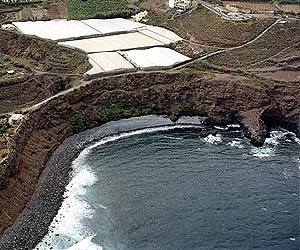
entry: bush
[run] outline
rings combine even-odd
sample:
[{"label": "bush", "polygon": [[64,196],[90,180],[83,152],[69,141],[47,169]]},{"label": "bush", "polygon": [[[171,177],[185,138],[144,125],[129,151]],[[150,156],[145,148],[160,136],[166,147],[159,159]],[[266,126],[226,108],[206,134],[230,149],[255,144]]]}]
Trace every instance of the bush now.
[{"label": "bush", "polygon": [[0,123],[0,134],[3,134],[7,132],[7,131],[10,127],[10,126],[7,120],[3,121],[5,122]]},{"label": "bush", "polygon": [[100,106],[97,111],[97,115],[91,109],[82,110],[75,114],[75,115],[71,121],[74,132],[80,132],[112,120],[119,120],[119,119],[132,117],[144,115],[148,115],[154,113],[159,112],[146,107],[137,108],[133,107],[126,107],[125,105],[117,104],[113,104],[108,106]]},{"label": "bush", "polygon": [[68,0],[68,6],[67,4],[68,14],[70,19],[76,19],[99,18],[123,17],[129,16],[133,13],[127,6],[128,2],[125,0],[89,0],[85,1],[79,0]]}]

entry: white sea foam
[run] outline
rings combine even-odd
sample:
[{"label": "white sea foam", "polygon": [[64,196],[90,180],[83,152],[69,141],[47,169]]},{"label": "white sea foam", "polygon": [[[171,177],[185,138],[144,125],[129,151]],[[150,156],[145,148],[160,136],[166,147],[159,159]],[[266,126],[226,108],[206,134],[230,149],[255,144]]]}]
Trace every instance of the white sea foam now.
[{"label": "white sea foam", "polygon": [[281,130],[275,130],[270,132],[270,137],[266,139],[264,144],[263,147],[257,148],[258,147],[253,147],[251,150],[251,154],[256,157],[263,158],[267,157],[271,157],[275,155],[277,147],[278,146],[280,142],[279,140],[283,138],[285,136],[286,132]]},{"label": "white sea foam", "polygon": [[165,138],[173,140],[183,140],[183,138],[179,137],[163,136]]},{"label": "white sea foam", "polygon": [[86,155],[92,149],[104,144],[118,140],[122,138],[124,138],[136,135],[151,133],[162,131],[175,130],[173,129],[184,128],[196,128],[200,126],[192,125],[174,125],[172,126],[159,127],[153,128],[149,128],[132,131],[123,133],[117,135],[113,135],[103,139],[96,143],[83,150],[82,153]]},{"label": "white sea foam", "polygon": [[261,158],[274,156],[275,154],[275,150],[274,148],[263,146],[265,147],[259,148],[253,148],[251,149],[251,153],[253,156]]},{"label": "white sea foam", "polygon": [[227,127],[215,126],[213,127],[219,130],[227,130]]},{"label": "white sea foam", "polygon": [[89,237],[85,239],[84,239],[71,247],[70,247],[65,250],[101,250],[104,248],[92,242],[92,240],[95,235],[94,235]]},{"label": "white sea foam", "polygon": [[[91,242],[91,241],[95,234],[95,233],[80,221],[85,218],[92,219],[94,210],[86,201],[80,198],[87,193],[87,188],[95,183],[97,179],[95,175],[89,167],[89,166],[85,164],[87,156],[92,149],[104,144],[118,140],[127,137],[145,133],[150,133],[170,130],[178,128],[187,128],[198,127],[194,125],[177,125],[173,126],[150,128],[133,131],[107,137],[92,145],[84,149],[77,158],[73,161],[72,166],[73,170],[72,175],[72,179],[66,188],[62,205],[49,228],[49,232],[39,244],[37,245],[36,250],[48,250],[52,249],[59,250],[68,249],[72,250],[87,249],[91,250],[95,249],[100,250],[103,248]],[[100,204],[103,209],[108,209],[105,206]]]},{"label": "white sea foam", "polygon": [[234,128],[240,128],[240,125],[238,124],[230,124],[226,127],[231,128],[229,127]]},{"label": "white sea foam", "polygon": [[242,141],[240,140],[235,140],[233,141],[228,143],[227,145],[231,145],[229,146],[239,148],[244,148],[243,144],[242,146]]},{"label": "white sea foam", "polygon": [[204,141],[210,144],[214,144],[216,145],[221,143],[223,139],[221,134],[217,134],[215,135],[209,134],[207,137],[203,138]]},{"label": "white sea foam", "polygon": [[284,140],[286,141],[288,137],[286,136],[292,136],[293,140],[298,143],[300,144],[300,140],[298,139],[294,133],[287,131],[283,129],[279,129],[281,130],[274,130],[270,132],[270,137],[266,139],[264,144],[263,147],[259,148],[254,148],[254,146],[251,150],[251,154],[256,157],[262,158],[267,157],[271,157],[275,155],[278,145],[279,147],[280,141],[280,140]]},{"label": "white sea foam", "polygon": [[78,242],[88,237],[93,233],[87,227],[81,223],[81,219],[86,218],[92,218],[93,212],[94,211],[89,204],[80,197],[86,193],[86,188],[94,184],[96,180],[96,178],[89,168],[83,168],[71,181],[66,188],[65,198],[60,209],[58,213],[54,219],[49,229],[49,233],[45,236],[42,242],[37,245],[36,249],[54,249],[61,250],[66,248],[62,246],[62,242],[57,239],[62,237],[72,239],[69,244],[72,244],[72,242]]}]

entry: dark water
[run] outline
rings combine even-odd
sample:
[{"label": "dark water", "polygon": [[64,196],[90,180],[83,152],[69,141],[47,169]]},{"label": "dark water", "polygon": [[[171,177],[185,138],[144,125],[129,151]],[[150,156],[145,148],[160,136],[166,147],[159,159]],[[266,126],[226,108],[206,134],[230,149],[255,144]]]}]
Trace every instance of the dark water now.
[{"label": "dark water", "polygon": [[[257,149],[252,146],[237,132],[220,132],[223,136],[205,138],[206,140],[199,138],[199,129],[188,128],[142,134],[126,137],[91,148],[81,162],[93,177],[93,181],[78,196],[90,215],[80,215],[81,232],[88,236],[92,236],[93,247],[83,247],[78,249],[111,249],[137,250],[150,249],[172,250],[177,249],[221,250],[225,249],[294,250],[299,249],[299,195],[300,147],[299,142],[292,134],[281,131],[273,131],[272,136],[263,148]],[[57,241],[66,246],[65,239],[75,244],[71,236],[60,234]]]}]

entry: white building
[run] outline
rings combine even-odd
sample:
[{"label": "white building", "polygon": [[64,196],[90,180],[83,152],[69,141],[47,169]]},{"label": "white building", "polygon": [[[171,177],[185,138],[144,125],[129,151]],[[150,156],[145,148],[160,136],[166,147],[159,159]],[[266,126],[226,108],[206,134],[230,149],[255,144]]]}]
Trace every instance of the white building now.
[{"label": "white building", "polygon": [[169,0],[169,7],[171,8],[175,8],[175,1],[177,0]]},{"label": "white building", "polygon": [[192,0],[169,0],[169,7],[171,8],[175,8],[180,11],[185,11],[191,8],[192,4]]},{"label": "white building", "polygon": [[18,0],[0,0],[0,3],[10,4],[14,4],[18,3]]}]

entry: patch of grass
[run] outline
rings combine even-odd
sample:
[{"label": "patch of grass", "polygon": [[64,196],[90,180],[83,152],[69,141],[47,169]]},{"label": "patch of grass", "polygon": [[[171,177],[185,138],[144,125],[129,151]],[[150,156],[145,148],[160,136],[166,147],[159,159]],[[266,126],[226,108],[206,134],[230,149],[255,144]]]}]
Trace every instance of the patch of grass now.
[{"label": "patch of grass", "polygon": [[67,7],[68,11],[68,15],[70,19],[77,19],[98,18],[121,17],[126,17],[132,15],[132,10],[128,6],[128,2],[125,0],[68,0]]},{"label": "patch of grass", "polygon": [[10,126],[7,119],[3,119],[5,120],[0,121],[0,134],[5,134],[10,127]]}]

